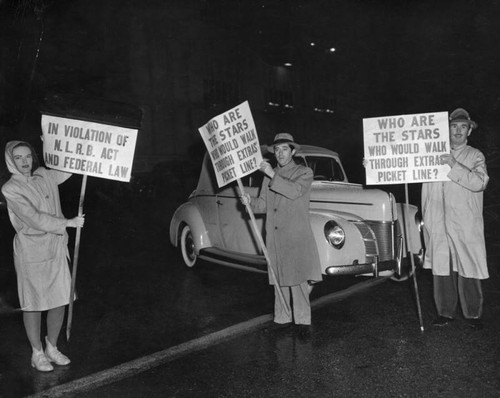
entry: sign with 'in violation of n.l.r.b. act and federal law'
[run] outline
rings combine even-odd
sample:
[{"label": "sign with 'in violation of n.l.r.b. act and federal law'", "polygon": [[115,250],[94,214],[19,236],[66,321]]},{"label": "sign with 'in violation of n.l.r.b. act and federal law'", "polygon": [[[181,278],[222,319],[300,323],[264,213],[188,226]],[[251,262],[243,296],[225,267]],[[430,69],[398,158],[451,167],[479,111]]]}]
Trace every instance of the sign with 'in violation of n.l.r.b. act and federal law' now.
[{"label": "sign with 'in violation of n.l.r.b. act and federal law'", "polygon": [[72,119],[42,114],[43,150],[44,161],[48,167],[68,172],[127,182],[130,181],[138,130],[103,124]]}]

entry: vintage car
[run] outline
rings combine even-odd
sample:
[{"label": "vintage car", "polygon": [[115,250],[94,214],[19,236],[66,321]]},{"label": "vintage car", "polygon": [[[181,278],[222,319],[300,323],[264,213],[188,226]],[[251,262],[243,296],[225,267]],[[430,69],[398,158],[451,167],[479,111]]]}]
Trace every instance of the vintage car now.
[{"label": "vintage car", "polygon": [[[397,203],[393,194],[379,189],[366,189],[361,184],[349,183],[340,160],[338,153],[321,147],[302,145],[295,155],[294,160],[310,167],[314,173],[310,202],[310,220],[320,257],[323,275],[377,275],[391,273],[392,279],[405,279],[414,266],[420,265],[423,253],[420,232],[421,222],[416,206]],[[206,155],[203,162],[197,187],[186,202],[174,212],[170,225],[170,240],[173,246],[180,248],[184,262],[189,267],[193,267],[198,259],[235,267],[265,272],[267,268],[265,257],[253,229],[251,218],[240,201],[240,194],[237,182],[218,188],[210,158]],[[263,174],[257,171],[241,180],[244,190],[253,196],[258,196]],[[257,228],[265,239],[264,215],[255,214]],[[271,158],[264,148],[263,157]],[[413,254],[414,262],[410,261],[409,253]]]}]

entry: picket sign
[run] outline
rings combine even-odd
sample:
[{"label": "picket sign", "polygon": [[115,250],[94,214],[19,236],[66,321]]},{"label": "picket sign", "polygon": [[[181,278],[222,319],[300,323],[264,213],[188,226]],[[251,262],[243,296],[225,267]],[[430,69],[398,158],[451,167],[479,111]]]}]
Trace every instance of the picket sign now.
[{"label": "picket sign", "polygon": [[[262,158],[257,132],[248,101],[245,101],[235,107],[213,118],[198,130],[204,142],[211,160],[219,188],[232,182],[237,181],[241,196],[245,193],[240,179],[259,169]],[[271,265],[267,249],[256,223],[252,209],[247,203],[246,208],[251,220],[253,231],[259,242],[267,263],[270,279],[274,286],[280,300],[289,313],[290,309],[284,298]]]},{"label": "picket sign", "polygon": [[406,212],[404,226],[405,230],[406,246],[410,255],[412,276],[421,331],[424,332],[414,259],[410,246],[409,237],[410,228],[408,224],[409,206],[408,183],[422,183],[444,181],[448,181],[449,166],[440,162],[440,155],[450,153],[449,126],[448,112],[433,112],[427,113],[375,117],[363,119],[364,145],[364,161],[367,184],[379,185],[404,183],[405,189],[405,206]]},{"label": "picket sign", "polygon": [[[49,114],[42,114],[41,124],[43,136],[43,153],[46,166],[61,171],[83,175],[79,201],[78,216],[83,216],[83,205],[88,175],[92,176],[125,182],[130,182],[138,129],[105,124],[87,120],[63,117]],[[76,232],[68,313],[66,335],[68,341],[71,333],[76,280],[81,236],[81,227],[77,227]]]}]

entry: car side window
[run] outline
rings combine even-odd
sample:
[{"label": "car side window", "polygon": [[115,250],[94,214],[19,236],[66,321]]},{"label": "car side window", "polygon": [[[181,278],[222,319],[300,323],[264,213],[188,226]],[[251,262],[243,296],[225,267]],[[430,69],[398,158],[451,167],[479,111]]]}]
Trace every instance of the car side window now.
[{"label": "car side window", "polygon": [[249,187],[260,187],[262,183],[264,175],[262,172],[258,171],[256,171],[250,175]]},{"label": "car side window", "polygon": [[264,174],[259,171],[256,171],[246,176],[241,179],[241,181],[244,187],[259,187],[261,186],[264,175]]},{"label": "car side window", "polygon": [[242,185],[245,187],[249,187],[251,183],[250,178],[251,180],[251,175],[248,175],[242,178],[241,179]]},{"label": "car side window", "polygon": [[336,159],[332,159],[333,163],[333,171],[334,169],[333,180],[331,181],[345,181],[345,176],[342,169],[340,165],[337,161]]},{"label": "car side window", "polygon": [[302,156],[295,156],[293,159],[295,162],[296,163],[300,165],[307,166],[306,161]]}]

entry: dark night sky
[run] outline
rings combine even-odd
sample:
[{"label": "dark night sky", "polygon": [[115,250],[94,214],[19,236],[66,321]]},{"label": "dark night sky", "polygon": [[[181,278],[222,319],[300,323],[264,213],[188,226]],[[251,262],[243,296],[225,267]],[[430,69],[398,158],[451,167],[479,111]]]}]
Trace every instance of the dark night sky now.
[{"label": "dark night sky", "polygon": [[349,136],[352,152],[349,147],[343,148],[344,159],[359,154],[362,136],[362,118],[367,117],[442,111],[450,111],[458,107],[465,107],[480,125],[470,142],[484,151],[493,163],[498,157],[498,138],[496,122],[500,107],[500,51],[496,50],[500,41],[500,1],[446,0],[439,1],[417,0],[358,0],[346,1],[314,0],[310,1],[267,2],[268,7],[248,6],[262,2],[228,1],[217,1],[219,14],[229,15],[234,28],[244,25],[242,40],[267,55],[275,53],[277,48],[307,46],[311,39],[324,47],[333,46],[337,49],[325,67],[325,75],[334,75],[337,102],[335,128],[357,133]]},{"label": "dark night sky", "polygon": [[[315,75],[334,80],[337,109],[331,126],[338,131],[350,131],[351,147],[343,148],[349,158],[360,146],[362,118],[367,117],[452,110],[459,106],[466,108],[481,127],[471,141],[497,164],[498,146],[496,122],[500,107],[500,53],[497,46],[500,41],[500,0],[475,1],[471,0],[418,1],[368,0],[336,1],[329,0],[247,1],[242,0],[170,1],[109,0],[105,1],[16,1],[0,0],[2,60],[0,68],[0,127],[5,136],[22,130],[22,119],[35,112],[33,104],[49,92],[67,87],[76,92],[89,92],[98,85],[111,87],[102,71],[106,66],[102,60],[92,59],[92,54],[116,53],[127,38],[119,33],[126,31],[134,13],[141,16],[143,26],[164,17],[165,26],[176,24],[189,30],[191,13],[171,15],[170,10],[178,6],[202,14],[207,21],[266,58],[299,54],[303,62],[317,63],[320,58],[304,49],[312,39],[323,47],[334,46],[336,51],[328,60],[316,65]],[[43,19],[46,31],[36,72],[31,78],[41,25],[33,10],[44,6]],[[49,47],[58,57],[54,61],[42,57]],[[159,35],[173,32],[166,28],[158,31]],[[107,43],[98,41],[104,31]]]}]

